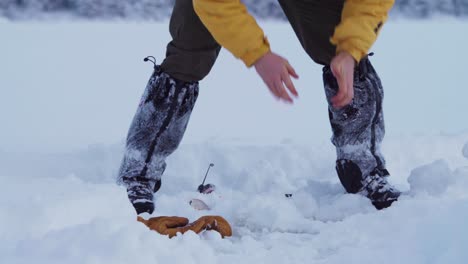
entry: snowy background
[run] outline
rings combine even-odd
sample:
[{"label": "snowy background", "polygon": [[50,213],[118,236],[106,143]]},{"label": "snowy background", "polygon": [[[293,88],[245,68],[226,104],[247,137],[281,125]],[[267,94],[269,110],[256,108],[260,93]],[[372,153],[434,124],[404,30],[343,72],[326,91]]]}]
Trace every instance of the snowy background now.
[{"label": "snowy background", "polygon": [[[56,19],[61,17],[67,19],[71,16],[75,18],[98,19],[127,19],[160,20],[169,17],[175,0],[121,0],[117,1],[113,0],[0,0],[0,16],[4,16],[15,20],[44,19]],[[468,17],[468,0],[397,0],[391,12],[393,17],[397,16],[409,18],[428,18],[442,15],[446,16],[461,17]],[[285,19],[277,0],[242,0],[247,6],[250,11],[258,17],[265,18]]]},{"label": "snowy background", "polygon": [[[203,198],[213,209],[208,213],[222,215],[230,221],[234,230],[234,237],[223,240],[213,231],[200,236],[190,233],[170,240],[151,232],[136,220],[123,188],[115,185],[114,180],[122,155],[125,135],[152,68],[141,59],[149,54],[162,59],[169,36],[166,22],[140,22],[47,20],[40,23],[28,21],[14,22],[0,18],[0,173],[2,187],[0,198],[0,263],[321,263],[465,263],[468,258],[468,124],[467,119],[468,77],[467,70],[468,21],[444,17],[433,20],[392,20],[385,27],[373,50],[376,55],[371,59],[380,74],[386,90],[385,111],[388,135],[384,145],[392,182],[407,193],[388,210],[376,211],[367,199],[345,193],[334,172],[334,150],[329,140],[330,134],[321,76],[321,68],[313,64],[300,47],[289,25],[282,22],[260,21],[275,51],[288,58],[301,77],[296,83],[301,98],[291,107],[275,101],[255,73],[223,50],[212,72],[201,84],[200,95],[181,148],[169,159],[161,190],[156,197],[156,214],[185,216],[193,220],[206,213],[194,211],[187,203],[192,198]],[[208,181],[219,186],[215,195],[201,196],[195,192],[210,161],[216,164]],[[294,193],[292,198],[285,198],[284,193]]]}]

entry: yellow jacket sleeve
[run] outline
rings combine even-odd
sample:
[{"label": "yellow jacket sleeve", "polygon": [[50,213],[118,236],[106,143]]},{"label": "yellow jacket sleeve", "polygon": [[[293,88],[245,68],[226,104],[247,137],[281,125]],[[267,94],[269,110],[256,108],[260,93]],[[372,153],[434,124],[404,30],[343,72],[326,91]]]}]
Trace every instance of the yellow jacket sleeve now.
[{"label": "yellow jacket sleeve", "polygon": [[369,50],[376,40],[379,32],[383,24],[387,19],[389,10],[391,9],[394,3],[394,0],[346,0],[344,6],[342,14],[342,21],[336,28],[333,36],[330,41],[337,46],[337,52],[345,51],[351,54],[358,63],[369,51]]},{"label": "yellow jacket sleeve", "polygon": [[196,13],[218,43],[232,53],[236,57],[241,59],[249,67],[253,65],[257,60],[271,49],[262,29],[259,26],[253,17],[249,14],[245,5],[238,0],[193,0],[194,9]]}]

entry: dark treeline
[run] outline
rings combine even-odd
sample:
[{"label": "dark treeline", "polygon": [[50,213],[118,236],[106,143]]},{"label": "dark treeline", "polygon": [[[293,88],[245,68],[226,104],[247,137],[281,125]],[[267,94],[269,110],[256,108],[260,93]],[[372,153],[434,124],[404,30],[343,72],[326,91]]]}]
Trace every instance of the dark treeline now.
[{"label": "dark treeline", "polygon": [[[25,19],[45,17],[50,15],[65,14],[69,14],[76,17],[98,19],[121,18],[158,20],[167,18],[170,14],[174,0],[0,0],[0,15],[6,17],[13,19]],[[429,18],[435,15],[441,15],[459,17],[468,17],[468,0],[397,0],[392,11],[393,16],[398,16],[414,18]],[[258,17],[278,19],[284,19],[284,15],[278,5],[277,0],[244,0],[250,11]]]}]

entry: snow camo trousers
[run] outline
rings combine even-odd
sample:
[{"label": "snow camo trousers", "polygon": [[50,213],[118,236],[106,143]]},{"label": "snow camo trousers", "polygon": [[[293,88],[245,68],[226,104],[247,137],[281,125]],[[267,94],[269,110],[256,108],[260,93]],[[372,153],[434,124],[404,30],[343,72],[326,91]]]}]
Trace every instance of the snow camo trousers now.
[{"label": "snow camo trousers", "polygon": [[165,159],[177,148],[182,139],[199,92],[198,82],[186,82],[177,80],[162,72],[158,65],[156,66],[143,95],[140,103],[129,130],[126,143],[126,148],[118,177],[118,183],[123,184],[129,189],[134,185],[149,185],[152,191],[157,186],[162,175],[166,167]]},{"label": "snow camo trousers", "polygon": [[364,58],[356,68],[354,75],[354,98],[351,104],[341,109],[334,109],[331,103],[331,98],[338,92],[338,84],[329,66],[323,67],[323,77],[326,95],[329,106],[329,117],[333,132],[332,143],[336,146],[337,156],[336,169],[341,182],[348,193],[358,193],[363,186],[362,180],[371,175],[388,176],[389,174],[385,167],[385,160],[379,149],[385,133],[382,105],[384,94],[380,79],[370,62],[368,58]]}]

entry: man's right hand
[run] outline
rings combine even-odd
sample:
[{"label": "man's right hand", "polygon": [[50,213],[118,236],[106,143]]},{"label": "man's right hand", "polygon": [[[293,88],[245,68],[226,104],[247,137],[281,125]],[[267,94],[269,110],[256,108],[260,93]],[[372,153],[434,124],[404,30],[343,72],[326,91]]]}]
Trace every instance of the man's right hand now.
[{"label": "man's right hand", "polygon": [[277,99],[282,100],[289,103],[293,103],[293,100],[287,90],[296,97],[298,97],[298,94],[290,77],[291,76],[296,79],[300,78],[299,77],[293,68],[286,59],[272,52],[268,52],[259,59],[258,59],[254,65],[257,72],[272,93]]}]

